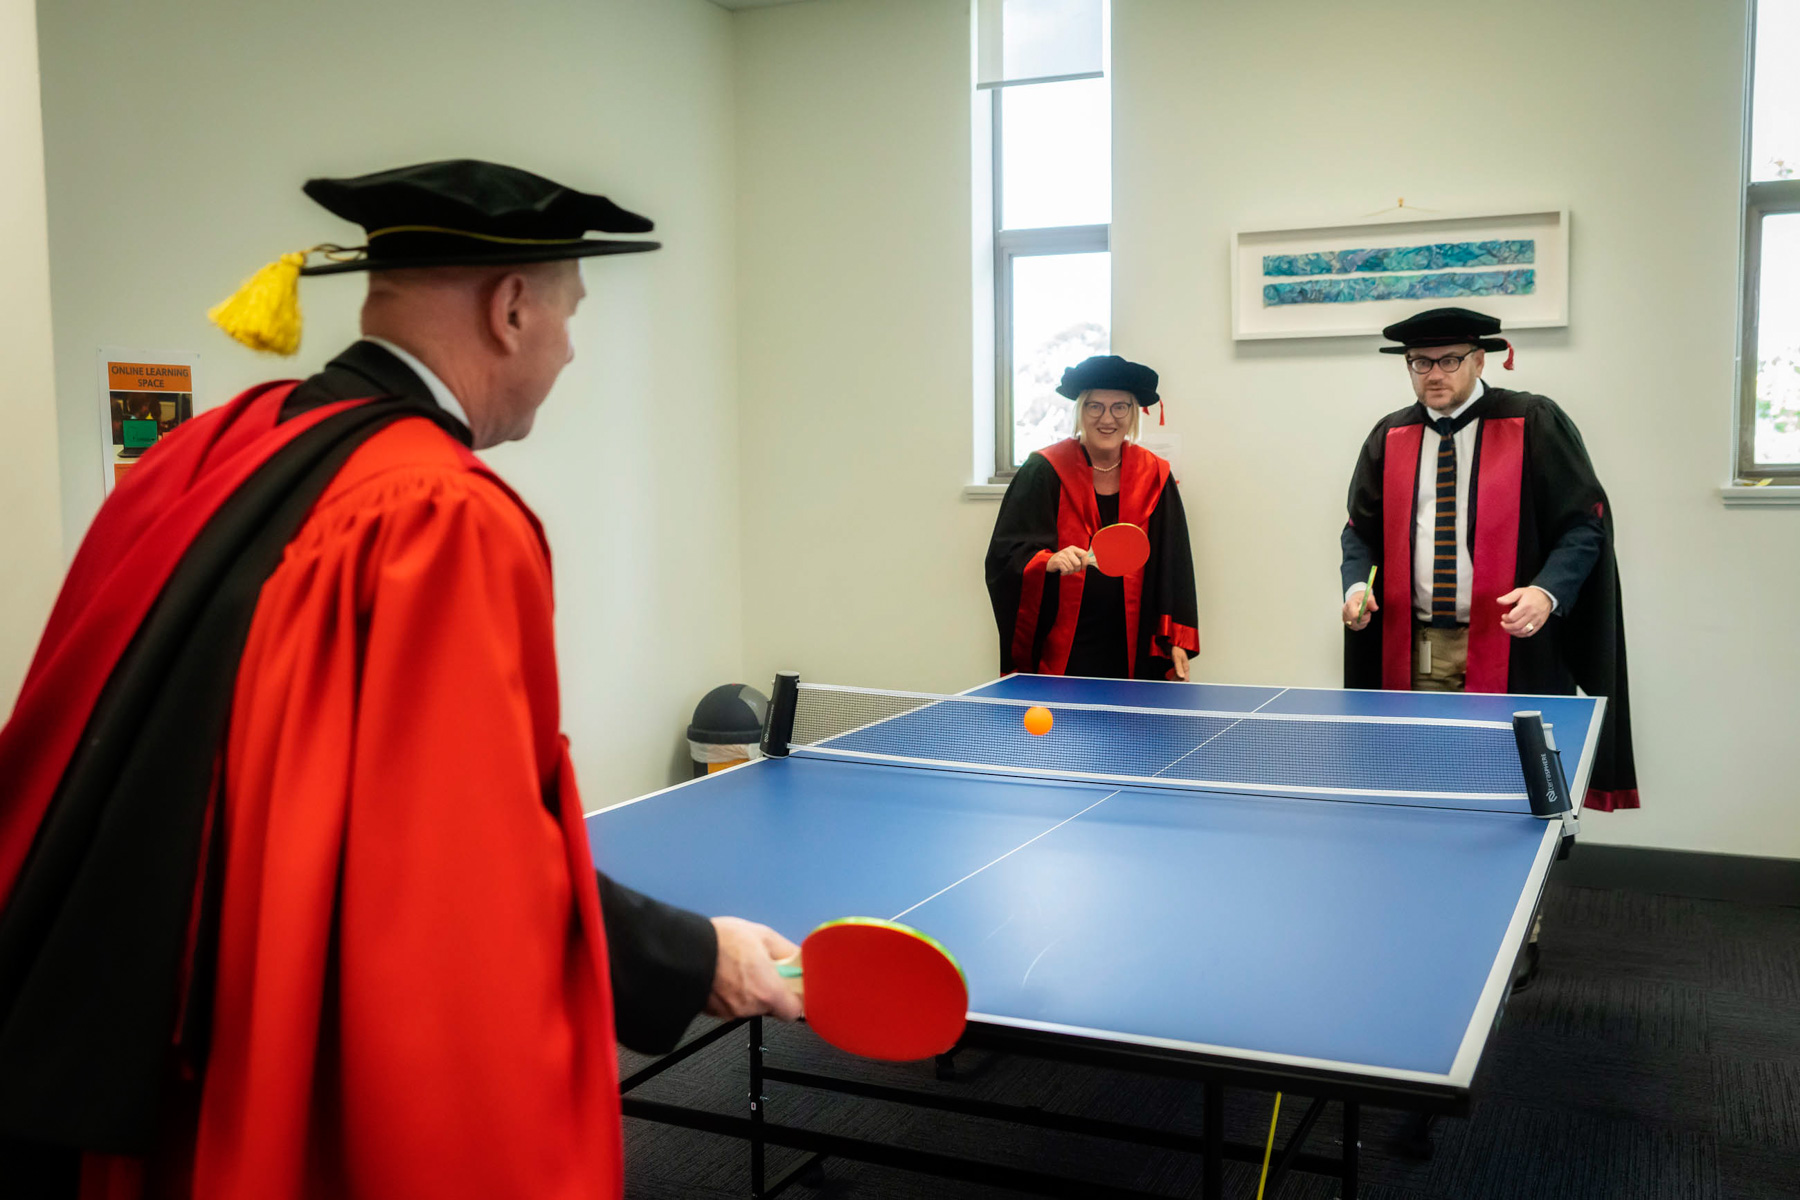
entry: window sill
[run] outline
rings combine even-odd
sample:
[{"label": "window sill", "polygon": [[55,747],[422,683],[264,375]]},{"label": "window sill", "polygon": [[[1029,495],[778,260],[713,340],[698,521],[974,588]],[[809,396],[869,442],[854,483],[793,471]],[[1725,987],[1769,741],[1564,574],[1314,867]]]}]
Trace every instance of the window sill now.
[{"label": "window sill", "polygon": [[1718,487],[1718,493],[1725,507],[1800,507],[1800,485],[1788,484],[1747,485],[1731,484]]},{"label": "window sill", "polygon": [[[963,490],[963,496],[965,500],[999,501],[1008,489],[1006,484],[983,483],[966,485]],[[1792,490],[1800,491],[1800,487]]]}]

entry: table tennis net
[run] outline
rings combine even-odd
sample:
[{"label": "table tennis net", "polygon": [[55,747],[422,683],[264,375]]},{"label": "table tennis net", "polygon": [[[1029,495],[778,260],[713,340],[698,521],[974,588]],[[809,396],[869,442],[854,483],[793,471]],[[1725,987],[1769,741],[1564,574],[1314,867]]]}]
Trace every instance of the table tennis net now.
[{"label": "table tennis net", "polygon": [[[1513,812],[1530,811],[1513,727],[1506,722],[1341,715],[1327,716],[1164,709],[931,694],[800,683],[794,707],[790,752],[803,756],[1137,786],[1312,797]],[[1034,737],[1024,725],[1027,708],[1048,708],[1054,724],[1048,733]]]}]

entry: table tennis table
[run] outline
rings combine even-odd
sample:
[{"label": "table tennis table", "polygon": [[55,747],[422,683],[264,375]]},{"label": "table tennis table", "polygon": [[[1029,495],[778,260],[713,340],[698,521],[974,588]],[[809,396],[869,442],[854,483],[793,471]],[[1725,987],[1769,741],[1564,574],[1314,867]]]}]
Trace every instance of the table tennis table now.
[{"label": "table tennis table", "polygon": [[[621,883],[689,909],[762,921],[797,941],[820,923],[851,914],[896,919],[930,934],[955,954],[969,981],[970,1022],[960,1045],[1194,1081],[1203,1127],[1198,1137],[803,1072],[765,1063],[760,1020],[722,1024],[623,1081],[625,1114],[749,1139],[753,1195],[774,1195],[800,1174],[765,1180],[765,1144],[891,1165],[1048,1194],[1099,1196],[1144,1194],[780,1124],[767,1110],[766,1084],[782,1082],[1188,1151],[1202,1156],[1202,1194],[1221,1196],[1224,1159],[1261,1161],[1264,1147],[1225,1142],[1222,1117],[1225,1087],[1280,1090],[1312,1101],[1275,1167],[1336,1175],[1347,1200],[1356,1195],[1361,1104],[1460,1115],[1504,1005],[1553,861],[1572,835],[1572,820],[1532,816],[1509,721],[1518,710],[1539,710],[1560,751],[1575,804],[1584,796],[1604,706],[1602,698],[1361,691],[1086,679],[1015,674],[950,698],[805,685],[789,753],[703,777],[589,816],[594,862]],[[751,1107],[741,1117],[634,1098],[632,1088],[748,1024]],[[1326,1103],[1343,1105],[1342,1153],[1310,1154],[1305,1142]],[[1055,727],[1033,738],[1019,719],[1027,703],[1049,708]]]}]

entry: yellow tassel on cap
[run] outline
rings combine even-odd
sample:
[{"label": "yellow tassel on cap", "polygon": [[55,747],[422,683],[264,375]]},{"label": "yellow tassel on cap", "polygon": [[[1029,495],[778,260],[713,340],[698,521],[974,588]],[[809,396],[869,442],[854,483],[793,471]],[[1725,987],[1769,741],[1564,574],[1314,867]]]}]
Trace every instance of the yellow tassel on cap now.
[{"label": "yellow tassel on cap", "polygon": [[208,317],[236,341],[255,350],[290,356],[296,353],[300,345],[302,321],[299,303],[298,282],[307,254],[296,252],[284,255],[250,276],[231,297],[209,310]]}]

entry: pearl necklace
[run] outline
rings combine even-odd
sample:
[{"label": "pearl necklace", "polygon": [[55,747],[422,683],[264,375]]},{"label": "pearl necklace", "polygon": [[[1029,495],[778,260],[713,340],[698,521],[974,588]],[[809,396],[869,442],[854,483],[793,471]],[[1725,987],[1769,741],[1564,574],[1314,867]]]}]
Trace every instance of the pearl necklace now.
[{"label": "pearl necklace", "polygon": [[1119,461],[1107,467],[1103,467],[1090,463],[1096,472],[1107,473],[1118,469],[1122,464],[1122,456]]}]

